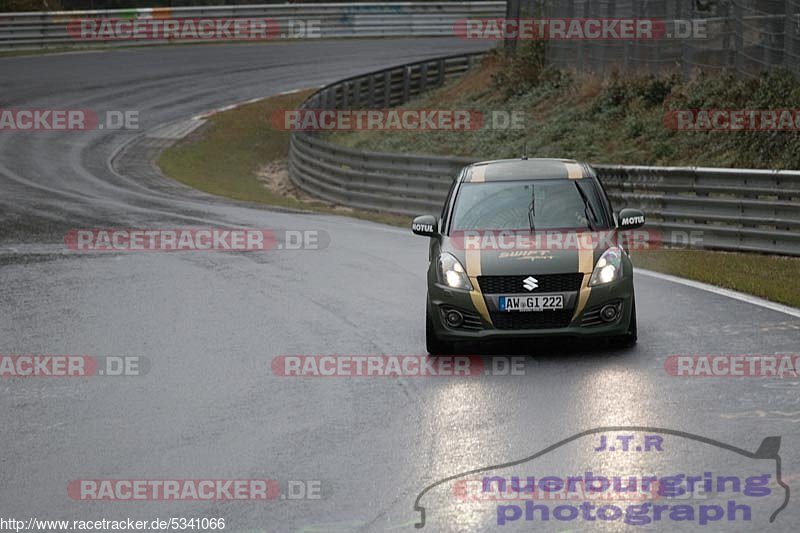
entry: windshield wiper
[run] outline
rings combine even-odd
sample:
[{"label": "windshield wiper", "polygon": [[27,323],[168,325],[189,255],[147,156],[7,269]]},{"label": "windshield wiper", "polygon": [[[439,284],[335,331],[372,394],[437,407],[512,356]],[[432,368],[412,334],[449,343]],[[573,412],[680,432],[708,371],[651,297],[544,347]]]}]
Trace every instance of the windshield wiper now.
[{"label": "windshield wiper", "polygon": [[531,182],[531,201],[528,212],[528,216],[530,228],[531,232],[535,231],[535,226],[534,222],[535,214],[535,185]]},{"label": "windshield wiper", "polygon": [[595,228],[593,222],[597,222],[598,220],[597,216],[586,194],[582,189],[577,181],[575,181],[575,185],[585,205],[584,212],[587,218],[587,223],[589,231],[595,231]]}]

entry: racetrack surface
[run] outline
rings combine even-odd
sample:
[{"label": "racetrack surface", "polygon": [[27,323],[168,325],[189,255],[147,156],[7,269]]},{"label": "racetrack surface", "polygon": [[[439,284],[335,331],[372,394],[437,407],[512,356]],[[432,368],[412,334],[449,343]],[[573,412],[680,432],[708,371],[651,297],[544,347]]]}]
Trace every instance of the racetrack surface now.
[{"label": "racetrack surface", "polygon": [[[0,108],[140,110],[140,132],[0,132],[0,205],[2,224],[0,314],[0,354],[76,354],[147,357],[150,367],[145,377],[64,379],[0,378],[0,517],[63,519],[225,517],[227,531],[360,531],[413,530],[415,497],[425,487],[443,477],[524,457],[581,431],[604,426],[652,426],[694,433],[754,451],[767,436],[780,436],[783,474],[800,471],[800,400],[797,379],[676,378],[664,371],[666,357],[675,354],[797,354],[800,331],[799,318],[644,274],[636,278],[639,345],[624,352],[586,344],[536,343],[524,360],[524,375],[426,378],[292,378],[272,375],[273,357],[286,354],[424,354],[424,313],[427,242],[405,230],[342,217],[281,212],[215,197],[165,183],[140,182],[110,171],[109,158],[137,133],[236,102],[320,84],[398,63],[476,49],[482,44],[442,39],[299,42],[262,45],[182,46],[0,59]],[[186,225],[318,230],[331,238],[323,250],[243,253],[73,253],[64,249],[65,230],[88,227],[174,228]],[[318,500],[258,502],[84,502],[68,498],[67,483],[79,479],[246,479],[319,480],[323,496]],[[427,505],[430,531],[481,531],[491,527],[490,515],[478,515],[454,498]],[[792,500],[769,529],[793,532],[800,516]],[[658,455],[681,472],[687,449],[675,446]],[[554,472],[576,457],[543,457],[536,469]],[[757,524],[720,523],[703,529],[752,530]],[[634,462],[646,470],[653,456],[641,454]],[[706,449],[699,455],[711,462],[719,455]],[[614,529],[620,525],[605,522],[597,528]],[[742,465],[722,458],[731,469]]]}]

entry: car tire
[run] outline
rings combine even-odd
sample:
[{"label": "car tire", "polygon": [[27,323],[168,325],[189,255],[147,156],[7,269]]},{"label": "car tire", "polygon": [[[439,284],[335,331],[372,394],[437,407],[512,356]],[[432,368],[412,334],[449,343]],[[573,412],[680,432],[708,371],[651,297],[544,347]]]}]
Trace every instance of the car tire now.
[{"label": "car tire", "polygon": [[426,311],[426,348],[430,356],[442,355],[450,355],[454,353],[454,343],[443,341],[436,335],[430,315]]},{"label": "car tire", "polygon": [[631,316],[627,333],[623,335],[613,338],[612,342],[616,347],[623,348],[628,348],[632,347],[636,344],[638,339],[637,324],[635,301],[634,300],[632,305]]}]

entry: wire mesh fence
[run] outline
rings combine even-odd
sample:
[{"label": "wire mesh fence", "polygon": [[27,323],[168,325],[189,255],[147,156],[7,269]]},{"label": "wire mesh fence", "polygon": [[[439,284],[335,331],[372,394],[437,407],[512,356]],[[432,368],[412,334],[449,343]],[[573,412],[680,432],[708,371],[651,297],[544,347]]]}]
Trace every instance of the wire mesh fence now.
[{"label": "wire mesh fence", "polygon": [[623,39],[619,38],[583,39],[579,38],[547,39],[547,61],[553,66],[603,72],[610,70],[659,72],[666,70],[678,71],[686,75],[696,70],[711,71],[726,69],[740,76],[756,76],[763,71],[782,67],[800,75],[800,0],[577,0],[566,2],[555,0],[508,0],[507,18],[594,20],[624,19],[637,21],[650,20],[661,30],[649,38]]}]

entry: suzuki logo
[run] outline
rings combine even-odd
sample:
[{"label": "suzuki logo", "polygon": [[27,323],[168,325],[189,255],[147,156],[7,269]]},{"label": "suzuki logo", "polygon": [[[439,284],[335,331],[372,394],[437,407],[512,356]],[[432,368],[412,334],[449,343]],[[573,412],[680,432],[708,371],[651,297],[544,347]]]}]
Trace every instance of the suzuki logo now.
[{"label": "suzuki logo", "polygon": [[530,276],[529,277],[523,280],[523,287],[529,291],[533,291],[534,289],[538,288],[538,281],[535,277]]}]

